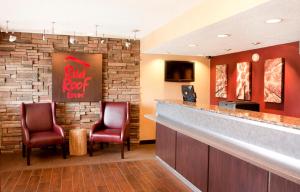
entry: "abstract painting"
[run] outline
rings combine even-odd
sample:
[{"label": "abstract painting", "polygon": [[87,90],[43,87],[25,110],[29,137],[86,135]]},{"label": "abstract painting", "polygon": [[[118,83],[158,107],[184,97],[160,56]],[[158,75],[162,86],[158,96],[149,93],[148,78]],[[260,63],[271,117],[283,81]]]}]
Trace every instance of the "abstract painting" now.
[{"label": "abstract painting", "polygon": [[215,97],[222,98],[227,98],[227,65],[225,64],[221,65],[216,65],[216,82],[215,93]]},{"label": "abstract painting", "polygon": [[282,58],[278,58],[274,59],[270,59],[265,61],[264,72],[264,100],[265,102],[276,103],[282,103],[282,98],[283,78],[283,69],[284,65],[283,60]]},{"label": "abstract painting", "polygon": [[251,100],[251,64],[248,62],[239,62],[241,63],[237,63],[237,80],[236,95],[237,99],[242,100]]},{"label": "abstract painting", "polygon": [[94,54],[72,53],[53,53],[52,60],[53,64],[52,77],[53,86],[52,87],[52,97],[53,101],[64,102],[92,101],[98,101],[101,99],[102,91],[101,85],[102,85],[102,54]]}]

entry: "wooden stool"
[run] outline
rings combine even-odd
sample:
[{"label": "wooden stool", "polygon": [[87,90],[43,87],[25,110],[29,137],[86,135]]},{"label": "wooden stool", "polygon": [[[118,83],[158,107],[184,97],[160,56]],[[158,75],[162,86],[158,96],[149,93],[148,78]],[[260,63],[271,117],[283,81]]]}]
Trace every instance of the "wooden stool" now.
[{"label": "wooden stool", "polygon": [[69,133],[69,147],[70,155],[79,156],[81,156],[87,154],[87,130],[85,129],[71,129]]}]

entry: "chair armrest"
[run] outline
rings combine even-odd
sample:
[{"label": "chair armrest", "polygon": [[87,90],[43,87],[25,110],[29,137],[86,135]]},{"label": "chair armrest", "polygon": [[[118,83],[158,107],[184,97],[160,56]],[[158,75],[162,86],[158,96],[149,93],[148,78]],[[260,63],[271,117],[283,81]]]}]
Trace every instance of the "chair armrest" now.
[{"label": "chair armrest", "polygon": [[64,139],[65,137],[64,136],[64,132],[61,126],[57,125],[58,124],[53,124],[53,128],[55,132],[62,136]]},{"label": "chair armrest", "polygon": [[98,120],[92,127],[90,130],[90,134],[89,134],[91,138],[91,136],[99,127],[100,127],[102,123],[101,124],[101,120]]},{"label": "chair armrest", "polygon": [[124,141],[128,138],[129,132],[130,117],[129,112],[130,114],[130,106],[129,102],[126,102],[126,120],[122,128],[121,136],[121,140]]},{"label": "chair armrest", "polygon": [[30,137],[28,129],[24,121],[24,119],[21,120],[22,133],[22,137],[23,143],[27,145],[29,143],[30,139]]},{"label": "chair armrest", "polygon": [[129,130],[129,121],[125,121],[127,122],[123,125],[121,135],[121,140],[124,141],[128,138]]}]

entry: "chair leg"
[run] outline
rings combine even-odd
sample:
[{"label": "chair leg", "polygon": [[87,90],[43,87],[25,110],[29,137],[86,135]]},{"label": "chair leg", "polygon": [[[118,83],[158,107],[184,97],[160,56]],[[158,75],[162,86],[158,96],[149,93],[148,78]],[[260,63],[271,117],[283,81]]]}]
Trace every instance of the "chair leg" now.
[{"label": "chair leg", "polygon": [[89,155],[92,156],[93,156],[93,142],[91,140],[89,143],[89,148],[88,152],[89,150]]},{"label": "chair leg", "polygon": [[102,141],[100,144],[100,149],[103,150],[104,148],[104,143]]},{"label": "chair leg", "polygon": [[27,165],[29,166],[30,165],[30,161],[31,149],[30,147],[27,147],[27,151],[26,149],[27,153]]},{"label": "chair leg", "polygon": [[130,138],[128,138],[127,141],[127,150],[130,151]]},{"label": "chair leg", "polygon": [[121,147],[121,158],[124,159],[124,142],[122,142]]},{"label": "chair leg", "polygon": [[64,141],[62,145],[61,144],[62,150],[62,155],[65,160],[66,158],[66,145]]},{"label": "chair leg", "polygon": [[26,147],[24,143],[22,143],[22,157],[25,158],[26,156]]}]

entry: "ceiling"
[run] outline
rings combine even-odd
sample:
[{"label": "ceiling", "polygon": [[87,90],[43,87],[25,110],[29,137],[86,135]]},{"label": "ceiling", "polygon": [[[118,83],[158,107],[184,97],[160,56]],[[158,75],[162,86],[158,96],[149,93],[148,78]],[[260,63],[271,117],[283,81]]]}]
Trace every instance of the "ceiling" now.
[{"label": "ceiling", "polygon": [[41,33],[45,28],[48,33],[52,33],[52,22],[55,21],[55,32],[59,34],[71,34],[75,31],[77,35],[85,35],[94,36],[96,30],[95,24],[101,25],[98,30],[100,34],[104,33],[111,37],[126,37],[133,36],[133,30],[137,29],[141,30],[136,37],[140,38],[143,37],[159,27],[203,1],[203,0],[127,0],[8,0],[0,0],[0,27],[5,28],[6,24],[6,20],[10,20],[9,27],[15,31]]},{"label": "ceiling", "polygon": [[[101,25],[98,29],[98,35],[104,34],[110,37],[132,38],[134,29],[142,30],[136,36],[140,39],[149,36],[157,29],[175,20],[196,7],[202,6],[206,3],[212,2],[212,0],[169,0],[71,0],[0,0],[0,27],[5,30],[6,20],[9,20],[9,29],[15,31],[41,33],[45,28],[47,33],[51,33],[52,23],[55,20],[55,33],[59,34],[72,35],[75,31],[76,35],[91,36],[95,36],[95,24]],[[270,0],[257,6],[247,9],[227,18],[202,27],[199,27],[163,42],[156,45],[150,49],[142,52],[149,53],[203,56],[214,56],[286,43],[300,40],[300,0]],[[271,18],[280,18],[284,19],[282,23],[276,24],[266,24],[264,21]],[[227,38],[218,38],[217,34],[230,34],[231,36]],[[262,42],[258,45],[252,45],[256,42]],[[195,44],[195,47],[190,47],[189,44]],[[200,14],[195,16],[201,18]]]},{"label": "ceiling", "polygon": [[[220,55],[247,50],[276,45],[300,40],[300,0],[272,0],[268,2],[236,15],[222,21],[186,34],[159,45],[146,52],[149,53],[158,53],[184,55],[194,55],[213,56]],[[283,22],[276,24],[266,24],[265,21],[272,18],[282,18]],[[231,36],[227,38],[218,38],[217,34],[230,34]],[[196,44],[196,47],[189,47],[189,44]],[[262,42],[258,45],[252,45],[256,42]]]}]

